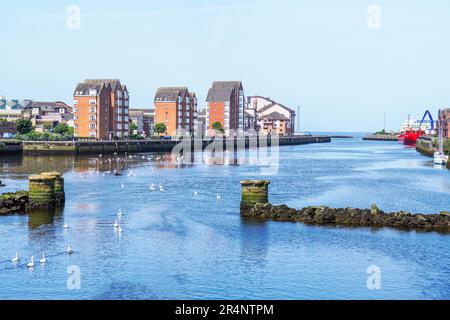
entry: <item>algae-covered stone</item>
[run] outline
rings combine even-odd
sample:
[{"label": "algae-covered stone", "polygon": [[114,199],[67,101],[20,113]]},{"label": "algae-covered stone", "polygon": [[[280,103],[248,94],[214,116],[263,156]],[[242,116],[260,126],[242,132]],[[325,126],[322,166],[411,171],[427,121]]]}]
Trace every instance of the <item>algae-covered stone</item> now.
[{"label": "algae-covered stone", "polygon": [[63,173],[58,172],[54,171],[56,172],[46,172],[41,174],[44,176],[53,177],[55,178],[54,185],[54,195],[56,202],[61,203],[59,202],[64,202],[65,198],[64,183],[64,178],[62,174]]},{"label": "algae-covered stone", "polygon": [[377,205],[376,204],[372,204],[370,209],[371,213],[371,215],[378,215],[380,211]]},{"label": "algae-covered stone", "polygon": [[241,207],[241,214],[245,215],[247,208],[253,208],[256,203],[268,203],[268,186],[270,183],[270,181],[264,180],[248,180],[244,181],[241,181],[242,190]]},{"label": "algae-covered stone", "polygon": [[55,177],[47,175],[33,175],[29,177],[29,197],[30,207],[50,207],[54,206],[55,202]]}]

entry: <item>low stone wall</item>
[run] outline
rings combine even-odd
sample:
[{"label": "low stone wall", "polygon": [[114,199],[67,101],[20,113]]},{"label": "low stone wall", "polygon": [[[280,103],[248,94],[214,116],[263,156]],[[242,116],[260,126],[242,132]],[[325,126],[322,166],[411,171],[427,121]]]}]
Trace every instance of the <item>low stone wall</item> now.
[{"label": "low stone wall", "polygon": [[[139,140],[117,141],[112,141],[26,141],[19,143],[20,153],[23,148],[23,153],[29,155],[69,154],[92,154],[121,153],[160,152],[171,152],[174,147],[182,141],[172,140]],[[314,143],[326,143],[331,141],[330,136],[306,136],[279,137],[279,146],[292,145],[298,145]],[[224,139],[222,142],[225,149],[231,143],[235,149],[240,148],[262,147],[267,145],[256,138],[247,138]],[[204,150],[214,140],[210,139],[194,139],[190,141],[193,151],[195,145]],[[270,147],[270,138],[266,144]]]},{"label": "low stone wall", "polygon": [[22,153],[22,144],[20,141],[12,140],[0,140],[0,155],[5,154],[17,154]]},{"label": "low stone wall", "polygon": [[433,157],[434,155],[435,149],[431,140],[418,139],[416,142],[416,151],[422,154],[423,155],[430,157]]},{"label": "low stone wall", "polygon": [[0,215],[12,214],[17,213],[26,213],[29,199],[28,192],[24,191],[20,191],[13,193],[5,193],[0,196]]},{"label": "low stone wall", "polygon": [[257,203],[253,207],[241,212],[242,216],[279,221],[285,221],[300,222],[311,225],[337,226],[358,227],[369,227],[378,228],[387,227],[405,230],[432,231],[450,233],[450,212],[443,212],[439,214],[413,214],[403,211],[388,213],[383,212],[373,205],[371,209],[363,209],[347,208],[335,209],[327,207],[308,207],[298,210],[290,208],[285,205],[274,206],[269,203]]},{"label": "low stone wall", "polygon": [[398,141],[398,134],[374,134],[370,135],[366,135],[368,136],[362,138],[363,140],[370,141]]}]

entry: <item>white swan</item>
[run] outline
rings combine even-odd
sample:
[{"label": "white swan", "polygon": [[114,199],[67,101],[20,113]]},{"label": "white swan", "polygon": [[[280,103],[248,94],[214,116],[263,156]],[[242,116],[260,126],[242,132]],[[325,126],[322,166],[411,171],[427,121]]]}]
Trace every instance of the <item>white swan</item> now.
[{"label": "white swan", "polygon": [[159,187],[160,192],[164,192],[164,188],[161,184]]},{"label": "white swan", "polygon": [[155,187],[153,183],[150,187],[151,192],[152,191],[155,190]]},{"label": "white swan", "polygon": [[122,233],[123,230],[121,226],[119,224],[118,228],[118,232],[121,233]]},{"label": "white swan", "polygon": [[65,222],[63,227],[64,229],[68,229],[69,228],[69,224],[66,222]]},{"label": "white swan", "polygon": [[197,191],[195,191],[193,192],[194,196],[197,196],[198,195]]},{"label": "white swan", "polygon": [[123,213],[122,213],[121,209],[119,209],[118,216],[122,216]]},{"label": "white swan", "polygon": [[218,200],[222,199],[221,198],[221,197],[218,193],[216,196],[217,201]]},{"label": "white swan", "polygon": [[47,261],[45,256],[45,252],[44,254],[43,252],[42,257],[40,260],[40,263],[43,264],[45,264]]},{"label": "white swan", "polygon": [[14,263],[17,263],[20,259],[17,252],[16,251],[15,257],[14,257],[10,260]]},{"label": "white swan", "polygon": [[70,255],[74,252],[73,251],[70,245],[69,245],[66,250],[66,253]]},{"label": "white swan", "polygon": [[33,257],[32,255],[31,260],[27,265],[27,268],[33,268],[35,264],[34,263],[34,255]]},{"label": "white swan", "polygon": [[116,219],[113,225],[114,228],[118,228],[119,226],[118,222]]}]

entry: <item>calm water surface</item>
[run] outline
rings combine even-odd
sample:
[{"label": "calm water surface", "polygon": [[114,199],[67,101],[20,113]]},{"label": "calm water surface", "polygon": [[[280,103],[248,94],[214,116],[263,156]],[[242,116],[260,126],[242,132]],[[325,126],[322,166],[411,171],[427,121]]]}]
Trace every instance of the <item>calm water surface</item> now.
[{"label": "calm water surface", "polygon": [[[239,215],[240,179],[261,178],[259,165],[215,164],[210,160],[194,165],[182,165],[169,155],[158,157],[147,153],[131,157],[120,156],[118,164],[125,175],[118,177],[102,173],[116,166],[116,159],[92,157],[0,157],[0,177],[7,185],[1,192],[27,188],[27,174],[57,169],[65,172],[67,201],[65,208],[54,213],[36,213],[31,216],[0,216],[0,299],[307,299],[450,299],[450,235],[431,233],[403,232],[387,229],[316,227],[295,223],[242,220]],[[264,177],[271,180],[270,199],[273,204],[283,203],[298,208],[310,205],[327,205],[337,207],[367,207],[374,202],[384,210],[408,210],[412,212],[433,213],[450,209],[450,171],[435,169],[430,159],[395,143],[364,142],[359,139],[346,139],[326,144],[280,147],[280,166],[275,176]],[[368,290],[366,270],[371,264],[381,267],[381,290]],[[67,266],[78,265],[81,271],[81,290],[68,290],[66,284],[68,278]],[[31,255],[39,256],[45,251],[49,260],[45,267],[38,265],[31,271],[25,267]],[[112,227],[120,208],[124,214],[121,219],[123,232],[120,236]],[[17,250],[23,260],[16,266],[9,262]],[[70,257],[64,252],[69,243],[76,252]],[[67,231],[62,227],[65,221],[71,226]],[[164,192],[159,192],[159,185],[164,186]],[[155,184],[154,192],[148,187]]]}]

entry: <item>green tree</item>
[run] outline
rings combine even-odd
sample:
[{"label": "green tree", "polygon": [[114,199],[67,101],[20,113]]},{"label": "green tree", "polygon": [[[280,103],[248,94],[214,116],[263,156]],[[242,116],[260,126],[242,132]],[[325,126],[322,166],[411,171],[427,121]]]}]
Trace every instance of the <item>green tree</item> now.
[{"label": "green tree", "polygon": [[219,122],[215,122],[212,124],[212,128],[217,132],[219,132],[224,133],[224,129],[221,123]]},{"label": "green tree", "polygon": [[137,124],[133,123],[131,123],[129,127],[130,132],[133,132],[138,130],[138,128]]},{"label": "green tree", "polygon": [[156,123],[154,126],[154,131],[159,134],[162,134],[166,132],[167,130],[167,126],[163,123]]},{"label": "green tree", "polygon": [[31,120],[27,119],[20,119],[16,121],[16,128],[17,132],[21,134],[25,134],[29,133],[33,131],[33,126]]},{"label": "green tree", "polygon": [[61,123],[54,127],[54,133],[60,134],[63,135],[68,135],[69,130],[69,126],[68,125],[64,123]]}]

